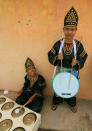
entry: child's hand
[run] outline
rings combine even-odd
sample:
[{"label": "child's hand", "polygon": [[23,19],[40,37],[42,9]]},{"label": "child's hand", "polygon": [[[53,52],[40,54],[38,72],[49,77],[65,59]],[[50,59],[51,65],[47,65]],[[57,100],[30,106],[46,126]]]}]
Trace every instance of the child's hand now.
[{"label": "child's hand", "polygon": [[59,55],[58,53],[58,58],[59,60],[63,60],[63,54],[61,52]]},{"label": "child's hand", "polygon": [[77,64],[77,60],[75,59],[73,59],[72,62],[72,67],[76,65]]},{"label": "child's hand", "polygon": [[21,108],[20,109],[24,108],[26,106],[23,105],[19,107]]}]

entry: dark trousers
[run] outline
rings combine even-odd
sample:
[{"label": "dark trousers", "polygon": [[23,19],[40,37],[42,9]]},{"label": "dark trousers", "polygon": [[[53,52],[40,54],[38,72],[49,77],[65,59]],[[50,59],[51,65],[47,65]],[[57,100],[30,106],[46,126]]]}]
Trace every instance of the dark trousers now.
[{"label": "dark trousers", "polygon": [[[36,112],[40,112],[42,108],[43,102],[43,97],[41,96],[37,96],[33,99],[34,100],[25,106],[32,110]],[[19,105],[24,105],[29,99],[29,98],[34,94],[28,91],[24,91],[21,95],[16,98],[16,103],[21,104]]]},{"label": "dark trousers", "polygon": [[62,103],[64,101],[66,101],[68,105],[72,106],[70,107],[76,106],[76,97],[74,97],[66,99],[59,97],[57,97],[54,93],[53,100],[53,104],[56,105]]}]

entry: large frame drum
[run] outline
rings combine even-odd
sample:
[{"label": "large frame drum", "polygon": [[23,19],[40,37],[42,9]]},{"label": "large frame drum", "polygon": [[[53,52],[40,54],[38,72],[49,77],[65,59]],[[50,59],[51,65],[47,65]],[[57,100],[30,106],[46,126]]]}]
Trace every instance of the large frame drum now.
[{"label": "large frame drum", "polygon": [[73,97],[78,93],[80,86],[79,85],[79,81],[72,73],[68,72],[59,72],[61,73],[57,73],[54,77],[52,81],[52,86],[54,91],[57,96],[64,98],[69,98]]}]

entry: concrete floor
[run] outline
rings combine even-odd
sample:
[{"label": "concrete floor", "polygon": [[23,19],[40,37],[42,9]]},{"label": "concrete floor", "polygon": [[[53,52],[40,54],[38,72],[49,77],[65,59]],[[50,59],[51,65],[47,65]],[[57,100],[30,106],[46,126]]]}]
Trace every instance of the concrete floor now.
[{"label": "concrete floor", "polygon": [[[45,99],[42,111],[41,112],[42,118],[42,122],[39,130],[37,131],[92,131],[92,101],[79,99],[77,100],[78,106],[78,112],[76,113],[72,113],[68,105],[65,103],[59,105],[56,111],[53,111],[52,112],[51,107],[52,98],[48,96],[46,96]],[[6,96],[14,100],[15,100],[18,95],[17,93],[9,92],[8,96],[7,94]],[[1,92],[0,90],[0,95],[3,94],[2,90]]]},{"label": "concrete floor", "polygon": [[76,113],[72,113],[68,105],[65,103],[59,105],[56,111],[52,111],[51,108],[51,99],[53,98],[49,97],[46,97],[43,108],[42,113],[41,111],[42,117],[42,123],[40,127],[40,128],[45,129],[49,129],[48,131],[52,131],[50,130],[51,128],[52,130],[53,131],[55,130],[60,131],[92,131],[92,101],[79,99],[77,100],[78,106],[78,112]]}]

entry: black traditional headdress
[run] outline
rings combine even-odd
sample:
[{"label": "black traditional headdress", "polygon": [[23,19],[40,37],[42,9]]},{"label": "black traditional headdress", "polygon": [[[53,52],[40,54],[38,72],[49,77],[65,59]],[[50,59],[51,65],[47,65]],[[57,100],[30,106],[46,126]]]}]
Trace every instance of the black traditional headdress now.
[{"label": "black traditional headdress", "polygon": [[78,22],[78,16],[76,11],[73,6],[66,15],[64,19],[64,26],[77,26]]},{"label": "black traditional headdress", "polygon": [[25,63],[25,68],[27,69],[31,67],[35,67],[33,61],[28,57]]}]

